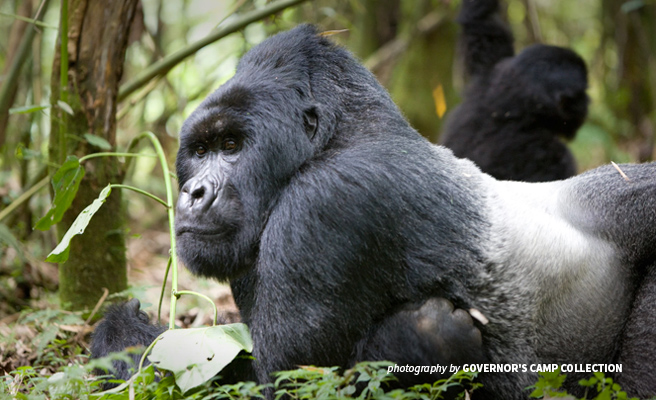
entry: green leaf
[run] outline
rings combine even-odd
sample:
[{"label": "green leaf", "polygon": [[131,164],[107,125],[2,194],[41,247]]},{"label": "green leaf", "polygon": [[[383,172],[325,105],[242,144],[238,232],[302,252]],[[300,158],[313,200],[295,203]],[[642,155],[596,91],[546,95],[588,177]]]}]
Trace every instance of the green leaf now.
[{"label": "green leaf", "polygon": [[26,105],[26,106],[11,108],[9,110],[9,114],[27,114],[36,112],[49,108],[49,106],[45,105],[44,106],[36,105]]},{"label": "green leaf", "polygon": [[23,143],[19,143],[16,148],[15,153],[15,157],[19,160],[25,160],[38,159],[42,158],[42,157],[41,153],[25,147]]},{"label": "green leaf", "polygon": [[53,205],[46,215],[36,223],[35,228],[44,231],[50,229],[51,226],[61,221],[64,213],[70,206],[77,193],[81,181],[85,174],[84,168],[81,167],[78,159],[74,156],[68,156],[65,162],[57,171],[52,179],[52,183],[55,195],[53,201]]},{"label": "green leaf", "polygon": [[611,400],[611,395],[610,388],[606,387],[597,395],[596,400]]},{"label": "green leaf", "polygon": [[68,258],[70,242],[75,235],[82,234],[93,216],[106,200],[111,192],[111,185],[107,185],[101,192],[98,198],[96,199],[80,213],[55,249],[50,253],[46,259],[46,261],[60,263],[65,262]]},{"label": "green leaf", "polygon": [[621,11],[626,14],[637,10],[645,6],[645,4],[643,0],[631,0],[626,2],[621,5]]},{"label": "green leaf", "polygon": [[74,112],[71,106],[65,102],[61,100],[59,100],[58,99],[57,104],[62,110],[71,115],[74,115]]},{"label": "green leaf", "polygon": [[105,139],[99,136],[98,136],[88,133],[83,135],[85,139],[90,145],[94,146],[103,150],[111,150],[112,147],[110,143]]},{"label": "green leaf", "polygon": [[183,393],[211,379],[235,358],[241,350],[252,351],[253,344],[246,324],[233,324],[191,329],[175,329],[166,331],[155,344],[148,358],[157,367],[172,372],[178,385]]}]

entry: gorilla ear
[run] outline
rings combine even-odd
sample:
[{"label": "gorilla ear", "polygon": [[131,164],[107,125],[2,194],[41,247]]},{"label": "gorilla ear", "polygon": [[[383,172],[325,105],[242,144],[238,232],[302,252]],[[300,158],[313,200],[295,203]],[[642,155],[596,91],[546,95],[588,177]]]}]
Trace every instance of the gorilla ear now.
[{"label": "gorilla ear", "polygon": [[305,131],[309,139],[312,140],[316,133],[318,126],[318,119],[315,106],[304,110],[304,121]]}]

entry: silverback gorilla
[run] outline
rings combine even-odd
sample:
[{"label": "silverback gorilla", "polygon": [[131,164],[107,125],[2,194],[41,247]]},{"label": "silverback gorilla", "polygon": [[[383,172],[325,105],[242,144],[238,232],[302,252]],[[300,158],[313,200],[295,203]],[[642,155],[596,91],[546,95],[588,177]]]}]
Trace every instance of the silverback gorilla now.
[{"label": "silverback gorilla", "polygon": [[[540,184],[499,181],[481,172],[471,161],[456,158],[448,149],[430,144],[410,127],[379,82],[346,51],[305,25],[267,39],[242,57],[235,76],[207,98],[183,125],[177,162],[180,193],[177,206],[176,233],[182,261],[197,275],[230,280],[235,300],[253,336],[255,361],[241,372],[240,378],[269,382],[272,372],[307,364],[348,366],[359,359],[372,358],[429,365],[452,357],[458,362],[587,364],[616,362],[625,328],[641,276],[653,270],[656,256],[656,165],[621,165],[628,182],[613,167],[603,167],[567,180]],[[159,330],[140,321],[137,310],[117,307],[99,328],[93,343],[94,355],[123,347],[111,337],[124,337],[135,329],[154,334]],[[484,387],[474,392],[475,398],[526,399],[526,387],[536,382],[534,373],[483,373],[478,376]],[[435,298],[449,299],[458,309],[477,309],[490,320],[485,326],[472,321]],[[655,373],[654,348],[641,349],[652,356],[642,369]],[[628,326],[638,334],[643,327],[639,318]],[[625,388],[631,393],[652,388],[637,386]],[[628,356],[644,343],[637,340]]]},{"label": "silverback gorilla", "polygon": [[463,102],[448,115],[439,143],[450,148],[456,156],[472,160],[485,172],[498,179],[537,182],[564,179],[576,174],[576,162],[562,139],[572,139],[585,120],[589,101],[587,95],[587,71],[584,61],[574,52],[565,48],[540,44],[531,46],[514,56],[512,34],[497,14],[499,5],[497,0],[464,0],[458,20],[462,27],[461,37],[465,70],[470,79]]}]

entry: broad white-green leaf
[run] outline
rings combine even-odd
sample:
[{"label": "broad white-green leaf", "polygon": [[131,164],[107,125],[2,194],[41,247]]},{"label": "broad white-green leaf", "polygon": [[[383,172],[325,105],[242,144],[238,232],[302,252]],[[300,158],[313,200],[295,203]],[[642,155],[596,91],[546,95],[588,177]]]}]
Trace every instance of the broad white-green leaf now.
[{"label": "broad white-green leaf", "polygon": [[[79,214],[69,229],[65,234],[61,241],[51,253],[47,256],[46,261],[59,263],[64,262],[68,259],[68,257],[70,246],[70,242],[75,235],[82,234],[93,216],[107,199],[111,192],[111,186],[107,185],[101,192],[98,198],[96,199]],[[93,249],[88,250],[93,252]]]},{"label": "broad white-green leaf", "polygon": [[212,378],[234,359],[241,350],[252,351],[253,344],[246,324],[233,324],[191,329],[174,329],[165,332],[153,347],[149,360],[158,368],[172,372],[178,385],[183,392],[200,385]]}]

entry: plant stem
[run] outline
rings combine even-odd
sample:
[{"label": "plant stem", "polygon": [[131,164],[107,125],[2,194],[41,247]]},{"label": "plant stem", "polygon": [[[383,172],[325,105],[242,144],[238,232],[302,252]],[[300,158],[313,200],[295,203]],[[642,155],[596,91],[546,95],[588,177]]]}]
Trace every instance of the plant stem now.
[{"label": "plant stem", "polygon": [[46,187],[50,179],[51,178],[47,176],[41,180],[29,189],[23,193],[4,209],[0,213],[0,222],[23,203],[28,200],[33,195],[44,187]]},{"label": "plant stem", "polygon": [[186,294],[197,296],[206,300],[212,305],[214,313],[213,316],[213,326],[215,326],[216,325],[218,312],[216,305],[208,296],[192,291],[183,290],[177,292],[177,298],[181,295]]},{"label": "plant stem", "polygon": [[100,152],[96,153],[89,154],[80,158],[79,161],[81,163],[86,160],[98,157],[110,156],[121,157],[138,157],[142,156],[147,157],[156,157],[153,155],[145,155],[136,153],[132,153],[126,152],[127,153],[119,152]]},{"label": "plant stem", "polygon": [[174,329],[177,294],[177,255],[175,235],[174,224],[174,215],[173,196],[171,182],[169,178],[170,174],[165,155],[162,147],[156,136],[151,132],[143,132],[134,139],[130,144],[129,148],[132,148],[137,142],[143,138],[148,138],[151,142],[156,151],[165,179],[166,192],[167,198],[166,200],[169,223],[170,240],[171,244],[170,252],[172,272],[171,281],[171,298],[169,322],[169,329]]},{"label": "plant stem", "polygon": [[158,313],[157,318],[158,324],[161,320],[161,312],[166,285],[166,283],[168,279],[168,275],[171,267],[172,259],[173,258],[169,257],[166,268],[164,278],[162,283],[162,287],[159,300],[158,309]]},{"label": "plant stem", "polygon": [[163,200],[156,196],[148,192],[138,188],[129,185],[119,184],[110,184],[111,189],[112,188],[121,188],[131,190],[144,195],[158,202],[168,208],[169,204]]},{"label": "plant stem", "polygon": [[1,15],[9,17],[25,22],[27,22],[36,26],[43,28],[54,29],[58,29],[58,27],[54,25],[47,24],[42,22],[38,19],[34,18],[30,18],[15,14],[3,12],[0,12],[0,16]]}]

